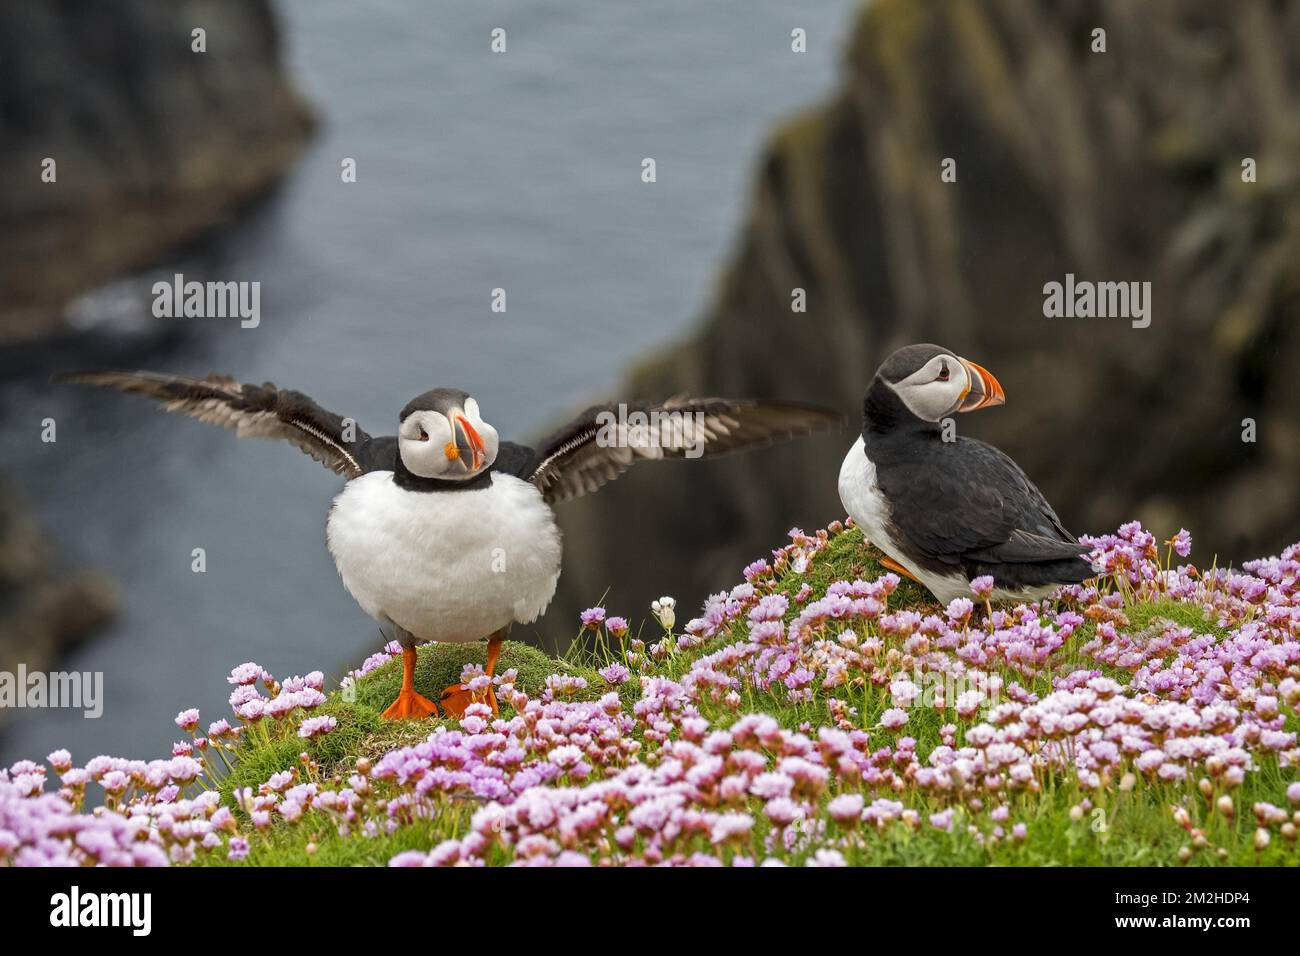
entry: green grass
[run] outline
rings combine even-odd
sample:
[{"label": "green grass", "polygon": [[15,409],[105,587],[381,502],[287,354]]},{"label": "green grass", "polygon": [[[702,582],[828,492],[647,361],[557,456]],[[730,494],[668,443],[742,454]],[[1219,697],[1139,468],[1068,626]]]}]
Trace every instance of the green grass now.
[{"label": "green grass", "polygon": [[[358,681],[354,688],[332,692],[316,713],[335,717],[338,726],[330,733],[309,742],[295,737],[269,738],[264,732],[265,722],[247,733],[241,742],[233,769],[220,783],[223,800],[231,804],[233,792],[246,787],[255,790],[274,774],[295,767],[306,780],[303,753],[314,764],[313,777],[325,783],[343,782],[361,757],[375,760],[391,750],[421,742],[439,726],[458,727],[458,722],[447,718],[395,721],[382,720],[381,713],[397,696],[402,680],[401,659],[395,658]],[[390,835],[341,837],[328,822],[309,818],[298,826],[275,825],[267,836],[251,840],[252,850],[243,865],[383,865],[395,854],[407,849],[427,848],[462,831],[478,803],[466,800],[448,800],[439,818],[402,827]],[[417,649],[416,691],[436,701],[446,687],[458,682],[465,663],[486,664],[486,643],[426,645]],[[593,671],[555,660],[538,649],[511,640],[503,644],[496,671],[517,670],[516,686],[535,697],[552,673],[571,673],[585,677],[595,694],[601,680]],[[198,862],[209,865],[229,865],[223,856],[213,855]],[[501,712],[508,716],[513,712],[503,702]]]},{"label": "green grass", "polygon": [[[375,758],[396,747],[418,742],[439,725],[458,726],[457,722],[446,718],[399,721],[382,720],[381,712],[396,699],[402,681],[402,663],[396,657],[357,682],[354,688],[332,692],[317,714],[333,716],[339,723],[334,731],[309,743],[296,737],[268,739],[253,729],[241,743],[236,767],[222,783],[223,794],[245,786],[257,787],[274,773],[299,764],[299,755],[306,752],[327,776],[348,771],[359,757]],[[446,687],[458,682],[465,663],[485,664],[486,644],[478,643],[462,645],[432,644],[417,648],[416,690],[436,702]],[[503,646],[496,671],[517,670],[517,686],[533,695],[539,693],[549,675],[566,669],[540,650],[509,640]],[[580,672],[590,680],[598,680],[593,673]]]},{"label": "green grass", "polygon": [[[1261,853],[1252,848],[1254,821],[1249,809],[1257,799],[1277,803],[1295,771],[1279,769],[1275,760],[1253,773],[1234,793],[1238,816],[1225,820],[1198,791],[1194,779],[1182,784],[1154,784],[1142,779],[1131,792],[1109,791],[1076,820],[1071,813],[1088,795],[1063,775],[1049,777],[1044,791],[1012,797],[1011,820],[1027,823],[1030,835],[1022,844],[1005,839],[990,850],[965,830],[970,822],[989,832],[994,824],[985,813],[972,821],[959,816],[951,834],[926,825],[914,832],[900,826],[858,834],[845,855],[850,863],[872,865],[1177,865],[1179,850],[1189,845],[1187,834],[1172,820],[1171,805],[1183,805],[1205,830],[1211,846],[1194,852],[1189,865],[1296,864],[1296,850],[1278,837]],[[256,787],[275,772],[303,766],[299,755],[305,752],[314,767],[301,771],[326,784],[345,779],[359,757],[377,758],[389,750],[421,741],[445,719],[389,722],[379,714],[396,697],[401,681],[401,661],[393,660],[358,682],[354,691],[333,693],[320,712],[337,717],[338,728],[317,741],[266,739],[253,732],[241,743],[237,765],[221,786],[226,798],[236,787]],[[280,824],[254,840],[244,865],[382,865],[403,849],[428,849],[444,839],[463,834],[477,801],[445,798],[438,814],[384,835],[339,835],[328,821],[312,817],[293,827]],[[818,597],[833,580],[873,579],[887,570],[853,529],[835,536],[803,575],[788,574],[777,586],[790,597],[808,582]],[[551,673],[579,674],[588,680],[587,698],[607,690],[593,668],[601,656],[582,646],[559,661],[529,646],[507,641],[497,669],[517,668],[519,687],[535,697]],[[789,702],[781,685],[766,692],[747,687],[739,709],[708,699],[699,702],[700,712],[722,728],[746,713],[765,712],[790,728],[827,721],[824,691],[806,703]],[[457,681],[465,662],[484,663],[485,645],[427,645],[418,651],[416,689],[436,701],[444,687]],[[1195,606],[1159,600],[1130,603],[1125,609],[1127,634],[1168,621],[1219,637],[1226,633]],[[1051,678],[1078,668],[1096,668],[1125,683],[1129,672],[1101,666],[1078,652],[1096,633],[1091,620],[1074,633],[1053,671],[1028,678],[1007,670],[1002,676],[1042,695],[1050,691]],[[887,688],[870,684],[836,688],[832,693],[857,709],[856,726],[873,727],[890,703]],[[940,727],[949,721],[963,728],[948,700],[949,711],[914,708],[905,733],[915,738],[921,758],[940,743]],[[699,647],[673,653],[654,667],[657,675],[677,679],[700,657],[744,637],[744,622]],[[890,609],[908,608],[929,614],[942,609],[922,587],[905,578],[889,601]],[[925,817],[942,807],[911,791],[896,796]],[[619,689],[624,708],[630,708],[641,692],[634,679]],[[228,861],[215,853],[199,862],[224,866]],[[1215,854],[1220,845],[1228,851],[1226,861]]]},{"label": "green grass", "polygon": [[[786,575],[778,589],[792,599],[805,583],[811,585],[815,596],[823,594],[828,586],[837,580],[871,580],[892,572],[881,563],[882,553],[866,544],[860,530],[852,528],[832,537],[824,550],[819,553],[803,575]],[[938,613],[942,607],[925,588],[909,578],[900,576],[900,585],[889,600],[890,610],[910,609],[925,613]]]},{"label": "green grass", "polygon": [[329,822],[309,819],[293,827],[278,825],[267,835],[251,841],[250,854],[241,861],[230,861],[221,853],[200,861],[206,865],[225,866],[385,866],[393,856],[407,850],[426,850],[449,838],[463,834],[476,804],[462,802],[462,806],[450,806],[435,819],[417,821],[399,828],[390,834],[341,836]]}]

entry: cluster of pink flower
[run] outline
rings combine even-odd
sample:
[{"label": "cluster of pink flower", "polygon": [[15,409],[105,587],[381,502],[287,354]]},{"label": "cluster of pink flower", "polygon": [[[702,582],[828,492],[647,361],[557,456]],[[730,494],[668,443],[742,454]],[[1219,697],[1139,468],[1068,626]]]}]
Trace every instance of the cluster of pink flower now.
[{"label": "cluster of pink flower", "polygon": [[[278,682],[250,663],[230,676],[235,724],[218,720],[200,737],[196,710],[176,717],[190,736],[167,761],[122,761],[101,757],[76,770],[65,752],[49,755],[61,788],[47,794],[44,767],[26,762],[0,773],[0,862],[184,863],[212,850],[241,858],[260,833],[282,826],[325,823],[344,836],[376,836],[419,821],[470,817],[467,829],[429,851],[401,853],[394,865],[519,864],[842,865],[884,833],[926,830],[962,833],[985,848],[1027,841],[1039,794],[1067,789],[1075,819],[1141,787],[1152,792],[1186,834],[1184,851],[1217,850],[1237,832],[1220,824],[1254,814],[1254,849],[1295,842],[1300,817],[1300,784],[1247,810],[1238,794],[1252,773],[1295,777],[1300,751],[1288,726],[1300,705],[1300,545],[1234,573],[1168,566],[1173,552],[1185,558],[1191,543],[1184,531],[1169,541],[1164,562],[1155,538],[1134,523],[1088,543],[1107,576],[1099,587],[1069,587],[1055,603],[991,609],[989,580],[941,610],[890,609],[900,579],[836,581],[818,595],[803,577],[843,528],[837,524],[812,536],[794,530],[790,544],[744,570],[745,583],[709,599],[700,615],[675,634],[671,598],[655,602],[664,637],[651,645],[627,638],[627,621],[591,608],[581,621],[609,653],[596,687],[577,675],[554,674],[535,698],[517,688],[513,671],[490,678],[471,666],[464,679],[485,689],[494,679],[503,716],[475,704],[456,728],[440,723],[423,742],[359,761],[346,780],[322,780],[307,754],[225,808],[212,791],[186,796],[217,780],[243,745],[330,733],[334,718],[313,713],[325,700],[320,673]],[[1142,630],[1130,626],[1132,609],[1176,606],[1182,623],[1153,616]],[[89,782],[104,790],[104,806],[92,815],[80,812]],[[357,680],[391,660],[391,647],[345,679]],[[637,675],[641,695],[629,709],[617,691]]]},{"label": "cluster of pink flower", "polygon": [[[642,667],[643,698],[634,707],[645,740],[660,747],[615,777],[582,787],[553,787],[479,811],[471,834],[423,854],[403,854],[398,864],[478,863],[499,854],[529,863],[607,862],[746,863],[801,846],[842,860],[853,839],[829,824],[924,825],[921,813],[890,798],[904,793],[933,827],[948,830],[961,818],[978,843],[1026,839],[1027,823],[1010,821],[1012,802],[1063,778],[1079,792],[1078,815],[1143,780],[1179,806],[1181,817],[1232,812],[1234,791],[1263,763],[1294,773],[1300,752],[1285,719],[1300,706],[1300,546],[1234,574],[1162,567],[1154,537],[1133,523],[1091,542],[1096,563],[1114,575],[1121,592],[1072,587],[1057,606],[1021,605],[975,618],[975,602],[959,598],[938,614],[887,609],[898,578],[832,583],[816,601],[806,584],[790,595],[789,578],[775,569],[803,570],[829,539],[793,532],[791,546],[745,569],[745,583],[709,599],[701,616],[650,649],[653,658],[707,644],[675,682]],[[1208,620],[1203,632],[1164,619],[1146,633],[1125,633],[1127,604],[1163,600],[1187,604]],[[737,711],[805,704],[825,708],[816,739],[784,730],[770,717],[751,714],[727,730],[712,729]],[[905,730],[918,706],[957,717],[940,728],[941,743],[920,757]],[[1256,804],[1257,849],[1273,825],[1292,843],[1300,814]],[[1077,656],[1133,676],[1124,684],[1097,668],[1061,672],[1060,662]],[[783,769],[796,757],[817,782],[806,790]],[[754,755],[745,745],[755,721],[771,734]],[[1190,538],[1183,531],[1167,544],[1182,558],[1189,552]],[[1193,828],[1189,849],[1210,846],[1203,829]],[[987,601],[991,582],[975,581],[974,598]],[[1094,626],[1090,641],[1075,637],[1090,621]],[[1233,629],[1221,638],[1211,625]]]},{"label": "cluster of pink flower", "polygon": [[[164,865],[170,862],[190,862],[202,854],[222,849],[237,857],[247,849],[231,808],[222,806],[216,785],[231,768],[242,738],[250,734],[263,743],[294,736],[309,739],[329,732],[336,724],[334,716],[308,716],[325,701],[323,673],[317,672],[279,682],[255,663],[237,666],[227,680],[235,687],[229,701],[237,723],[222,718],[208,725],[205,734],[199,734],[200,716],[198,709],[183,710],[174,720],[191,738],[174,744],[171,758],[145,761],[98,755],[78,769],[65,749],[50,754],[46,760],[59,778],[56,792],[45,792],[46,766],[25,760],[0,773],[0,862],[9,860],[20,865]],[[91,783],[102,791],[102,804],[90,812],[83,812]]]},{"label": "cluster of pink flower", "polygon": [[877,799],[869,807],[860,792],[833,793],[873,772],[880,756],[866,753],[867,734],[822,729],[816,740],[782,727],[772,716],[746,714],[726,730],[715,730],[686,703],[682,685],[656,679],[636,707],[638,720],[669,738],[646,759],[585,785],[530,787],[509,803],[493,801],[474,814],[467,835],[446,841],[429,852],[406,852],[394,858],[393,866],[479,864],[500,858],[528,865],[771,865],[797,855],[813,865],[844,865],[844,850],[865,838],[862,832],[895,824],[921,827],[920,815],[891,800]]},{"label": "cluster of pink flower", "polygon": [[[44,792],[46,767],[25,760],[0,773],[0,861],[10,860],[17,865],[66,865],[153,866],[192,860],[197,853],[223,846],[222,833],[237,833],[233,813],[222,806],[216,791],[204,791],[191,800],[181,795],[201,778],[204,766],[187,755],[168,760],[134,761],[98,756],[82,768],[74,768],[67,751],[55,751],[47,759],[61,778],[58,792]],[[104,804],[91,813],[81,813],[87,785],[94,782],[104,790]]]}]

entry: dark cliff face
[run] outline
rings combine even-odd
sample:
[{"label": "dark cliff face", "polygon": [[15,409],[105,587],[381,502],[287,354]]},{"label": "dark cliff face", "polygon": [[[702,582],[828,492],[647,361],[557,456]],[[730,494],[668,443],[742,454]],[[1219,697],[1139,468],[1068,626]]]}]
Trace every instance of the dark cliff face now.
[{"label": "dark cliff face", "polygon": [[[0,301],[0,342],[29,340],[57,331],[61,307],[74,295],[149,262],[225,219],[233,208],[268,189],[298,152],[310,129],[310,115],[282,72],[276,23],[267,0],[122,0],[110,3],[79,0],[33,3],[10,0],[0,4]],[[193,52],[191,30],[206,29],[207,53]],[[55,159],[57,182],[42,182],[42,162]]]},{"label": "dark cliff face", "polygon": [[[280,60],[276,25],[267,0],[48,0],[48,2],[0,1],[0,347],[37,342],[63,332],[63,307],[78,294],[147,264],[226,219],[237,207],[271,187],[296,156],[310,131],[311,116],[286,79]],[[13,491],[0,481],[0,670],[13,670],[19,662],[34,670],[51,665],[61,650],[99,628],[116,610],[113,585],[103,574],[65,569]],[[207,53],[193,53],[191,31],[197,26],[207,30]],[[55,160],[55,182],[41,181],[45,158]]]},{"label": "dark cliff face", "polygon": [[[11,490],[0,482],[0,672],[15,673],[20,663],[33,672],[50,666],[62,650],[94,633],[112,617],[117,608],[114,586],[106,573],[81,570],[69,572],[59,566],[52,547]],[[8,714],[0,708],[0,725]]]},{"label": "dark cliff face", "polygon": [[[864,9],[848,47],[845,79],[833,100],[779,129],[759,164],[750,218],[697,339],[633,372],[625,393],[652,397],[686,391],[820,400],[857,417],[870,375],[889,350],[912,341],[938,341],[991,368],[1007,389],[1007,407],[960,418],[959,428],[999,445],[1025,466],[1075,533],[1106,531],[1135,516],[1163,535],[1188,526],[1204,564],[1274,552],[1300,533],[1300,111],[1300,3],[941,2],[879,0]],[[812,528],[842,515],[835,478],[852,433],[723,462],[640,468],[596,496],[561,508],[568,544],[560,597],[549,617],[558,632],[612,583],[610,607],[641,615],[647,600],[664,591],[693,601],[734,578],[740,565],[767,552],[792,524]],[[1152,282],[1151,325],[1140,330],[1124,319],[1045,318],[1043,285],[1069,273],[1083,280]],[[807,313],[791,312],[793,288],[807,290]],[[1092,29],[1106,28],[1106,53],[1091,52]],[[941,181],[941,162],[956,158],[957,182]],[[1242,161],[1256,160],[1257,182],[1242,182]],[[1246,417],[1256,421],[1257,442],[1241,440]]]}]

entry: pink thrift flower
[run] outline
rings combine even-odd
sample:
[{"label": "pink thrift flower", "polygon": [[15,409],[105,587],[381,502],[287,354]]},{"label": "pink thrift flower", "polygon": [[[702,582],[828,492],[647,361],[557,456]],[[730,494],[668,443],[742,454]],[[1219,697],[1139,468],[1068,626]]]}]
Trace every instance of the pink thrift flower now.
[{"label": "pink thrift flower", "polygon": [[883,713],[881,717],[880,725],[888,730],[895,731],[900,729],[908,723],[908,716],[906,712],[899,708],[890,708]]},{"label": "pink thrift flower", "polygon": [[970,599],[964,598],[955,598],[948,605],[946,611],[948,618],[955,623],[962,623],[968,620],[974,609],[974,604]]},{"label": "pink thrift flower", "polygon": [[793,801],[785,797],[777,797],[766,802],[765,813],[774,824],[779,827],[786,827],[799,817],[798,807]]},{"label": "pink thrift flower", "polygon": [[337,726],[337,719],[331,716],[310,717],[303,721],[298,730],[298,737],[306,739],[312,739],[330,732]]},{"label": "pink thrift flower", "polygon": [[252,685],[263,675],[262,667],[254,663],[248,662],[235,667],[227,679],[229,684],[240,685]]},{"label": "pink thrift flower", "polygon": [[901,678],[890,684],[890,693],[897,708],[910,708],[922,691],[917,685],[907,678]]},{"label": "pink thrift flower", "polygon": [[864,797],[860,794],[854,793],[845,793],[831,800],[827,807],[827,811],[833,820],[842,825],[850,825],[859,822],[865,803]]},{"label": "pink thrift flower", "polygon": [[59,774],[63,774],[72,768],[72,759],[70,753],[65,749],[59,749],[49,754],[46,758],[52,768]]},{"label": "pink thrift flower", "polygon": [[951,808],[946,810],[936,813],[930,815],[929,820],[932,826],[943,831],[948,832],[952,832],[954,812]]},{"label": "pink thrift flower", "polygon": [[842,868],[848,866],[840,851],[833,849],[818,849],[807,863],[810,867],[833,868]]},{"label": "pink thrift flower", "polygon": [[711,842],[717,844],[747,837],[752,829],[754,822],[753,818],[748,814],[742,813],[726,813],[719,816],[714,822],[711,832]]},{"label": "pink thrift flower", "polygon": [[611,686],[617,686],[622,684],[628,680],[630,676],[630,672],[628,668],[618,663],[613,663],[598,671],[599,675]]}]

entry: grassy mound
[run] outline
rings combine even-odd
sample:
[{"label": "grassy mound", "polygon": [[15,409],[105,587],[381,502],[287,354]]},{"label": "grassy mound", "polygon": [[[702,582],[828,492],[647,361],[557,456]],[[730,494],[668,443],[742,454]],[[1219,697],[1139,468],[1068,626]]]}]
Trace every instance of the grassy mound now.
[{"label": "grassy mound", "polygon": [[[344,774],[361,758],[376,759],[396,747],[417,743],[439,726],[457,727],[459,723],[444,716],[424,720],[387,721],[379,715],[396,699],[402,682],[402,662],[396,657],[358,680],[353,687],[334,691],[318,713],[338,720],[334,731],[308,742],[294,737],[269,741],[251,734],[241,746],[234,769],[224,780],[221,787],[224,797],[243,787],[256,788],[276,773],[300,763],[303,753],[328,776]],[[486,665],[486,642],[464,644],[428,644],[417,648],[416,691],[437,702],[445,688],[459,681],[465,664]],[[569,666],[528,645],[507,640],[498,659],[497,674],[513,669],[517,672],[517,685],[531,695],[539,694],[550,674],[568,671],[592,676],[590,672]]]},{"label": "grassy mound", "polygon": [[[774,719],[786,737],[758,748],[773,776],[791,739],[818,740],[823,728],[863,735],[863,754],[893,782],[884,785],[833,771],[829,792],[802,804],[822,828],[805,849],[771,820],[771,798],[752,795],[745,804],[701,796],[701,810],[748,815],[745,853],[806,863],[827,839],[844,862],[860,865],[1295,865],[1297,856],[1291,813],[1296,772],[1292,758],[1256,746],[1250,771],[1230,786],[1192,759],[1187,776],[1164,778],[1121,757],[1099,786],[1082,784],[1069,764],[1038,761],[1053,745],[1051,735],[1027,736],[1022,761],[1034,763],[1033,779],[1023,786],[999,785],[985,800],[914,782],[963,748],[974,754],[996,718],[959,707],[953,698],[910,706],[901,724],[892,682],[899,675],[924,675],[946,634],[951,659],[992,652],[984,667],[1023,703],[1046,700],[1095,676],[1121,684],[1120,699],[1150,707],[1165,702],[1158,691],[1131,692],[1131,683],[1168,672],[1176,681],[1185,647],[1224,646],[1261,613],[1233,587],[1212,585],[1197,597],[1176,596],[1162,586],[1065,599],[1059,606],[989,618],[981,607],[959,623],[920,586],[904,578],[891,593],[879,580],[888,572],[856,528],[798,541],[713,610],[734,605],[718,626],[653,642],[603,632],[559,661],[521,643],[506,642],[497,669],[517,671],[516,687],[534,701],[556,700],[556,717],[515,730],[518,767],[528,762],[552,772],[528,786],[582,788],[634,766],[652,774],[682,758],[674,742],[701,744],[701,734],[737,728],[758,713]],[[302,740],[283,722],[248,723],[219,789],[249,847],[246,855],[200,854],[193,862],[208,865],[384,865],[396,855],[464,840],[472,817],[496,799],[444,778],[474,764],[473,756],[429,756],[432,733],[460,730],[461,723],[444,718],[391,722],[379,717],[401,687],[401,662],[395,657],[328,698],[311,716],[334,718],[331,732]],[[418,650],[416,690],[436,700],[469,663],[484,664],[486,645],[428,645]],[[331,794],[379,786],[384,793],[351,823],[330,812],[282,813],[290,787],[306,782]],[[891,819],[846,831],[831,819],[830,798],[862,794]],[[445,775],[428,790],[360,772],[396,751],[416,764],[415,774]],[[885,614],[829,609],[847,593],[879,597]],[[1261,725],[1280,735],[1300,729],[1293,702]],[[1241,711],[1277,693],[1277,677],[1260,677],[1261,687],[1237,700]],[[260,824],[238,792],[259,793],[276,808]],[[582,775],[555,774],[552,759],[568,768],[584,747],[593,762]],[[610,852],[614,823],[599,843],[570,845],[592,859]],[[1142,659],[1141,665],[1097,653],[1119,640]],[[563,728],[571,704],[589,707],[573,721],[591,721],[592,730]],[[596,670],[611,663],[629,666],[631,680],[603,677]],[[918,616],[900,632],[882,618],[909,610]],[[768,600],[781,609],[763,637],[757,633]],[[510,862],[510,842],[501,842],[485,859]],[[838,680],[829,662],[850,657],[857,662]],[[1029,668],[1015,655],[1050,649]],[[785,655],[787,669],[765,678],[770,663]],[[563,690],[548,685],[553,674],[576,681]],[[695,852],[723,852],[705,835]],[[463,741],[488,727],[436,739]],[[637,857],[648,848],[638,841],[622,851]],[[1001,631],[1025,647],[1006,651]],[[1193,569],[1185,583],[1199,587],[1202,576]],[[502,699],[501,718],[517,716]],[[1056,614],[1073,618],[1063,629]]]}]

